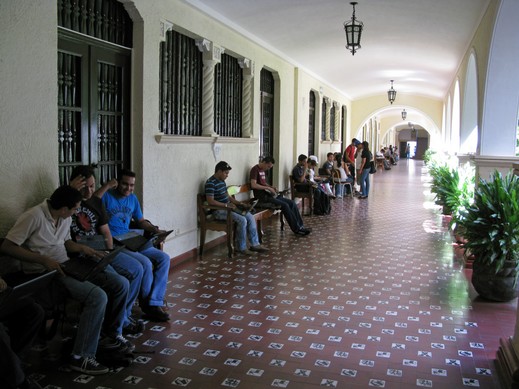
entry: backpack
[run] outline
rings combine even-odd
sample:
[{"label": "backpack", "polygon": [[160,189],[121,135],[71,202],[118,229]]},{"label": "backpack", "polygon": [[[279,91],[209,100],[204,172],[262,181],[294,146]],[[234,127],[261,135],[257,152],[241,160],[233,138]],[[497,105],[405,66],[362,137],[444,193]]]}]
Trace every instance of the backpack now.
[{"label": "backpack", "polygon": [[331,213],[331,208],[330,197],[324,193],[321,189],[318,188],[314,190],[313,197],[314,195],[313,213],[316,215],[327,215]]}]

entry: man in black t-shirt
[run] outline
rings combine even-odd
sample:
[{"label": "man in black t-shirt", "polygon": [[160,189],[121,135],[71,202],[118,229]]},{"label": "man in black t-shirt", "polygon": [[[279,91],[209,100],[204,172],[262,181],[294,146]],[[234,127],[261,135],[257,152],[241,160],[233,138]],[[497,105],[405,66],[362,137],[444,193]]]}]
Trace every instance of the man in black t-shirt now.
[{"label": "man in black t-shirt", "polygon": [[[133,345],[124,339],[121,333],[133,334],[141,332],[144,327],[142,321],[137,321],[130,316],[133,305],[138,294],[143,273],[137,274],[132,277],[128,277],[118,274],[110,264],[106,269],[91,281],[102,288],[109,297],[104,321],[103,330],[105,334],[116,340],[111,344],[118,343],[133,349]],[[95,178],[93,170],[90,166],[82,166],[75,167],[70,178],[71,186],[76,187],[81,193],[83,198],[76,214],[72,216],[71,233],[72,239],[76,240],[78,236],[84,236],[103,235],[108,248],[113,249],[113,240],[108,225],[108,218],[101,199],[93,194],[95,190]],[[117,257],[127,255],[123,252],[120,252]]]}]

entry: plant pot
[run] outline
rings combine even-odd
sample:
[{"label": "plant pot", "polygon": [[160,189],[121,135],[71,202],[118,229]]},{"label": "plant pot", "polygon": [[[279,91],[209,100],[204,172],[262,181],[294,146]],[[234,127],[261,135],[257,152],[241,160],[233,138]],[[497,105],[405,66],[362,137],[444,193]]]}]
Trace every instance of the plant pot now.
[{"label": "plant pot", "polygon": [[516,269],[516,261],[505,261],[502,269],[496,273],[494,268],[482,264],[476,259],[473,264],[472,284],[479,295],[483,298],[490,300],[504,302],[512,300],[518,296],[518,289],[516,283],[517,271]]}]

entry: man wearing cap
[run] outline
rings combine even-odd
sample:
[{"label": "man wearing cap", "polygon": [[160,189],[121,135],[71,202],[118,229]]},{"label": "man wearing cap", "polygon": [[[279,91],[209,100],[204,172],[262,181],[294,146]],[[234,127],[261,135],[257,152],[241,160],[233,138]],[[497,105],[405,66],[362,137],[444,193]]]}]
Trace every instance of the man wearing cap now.
[{"label": "man wearing cap", "polygon": [[[209,205],[230,208],[235,211],[238,207],[247,205],[228,195],[227,188],[225,182],[231,169],[232,169],[226,161],[219,161],[215,167],[215,173],[205,182],[205,191],[206,199]],[[261,253],[269,251],[261,246],[260,247],[255,218],[251,213],[247,211],[243,216],[242,212],[231,212],[232,218],[236,223],[236,229],[238,249],[239,253],[245,255],[251,255],[255,252]],[[214,217],[218,220],[225,220],[227,217],[227,211],[222,209],[213,211]],[[250,249],[247,248],[247,234],[250,242]]]},{"label": "man wearing cap", "polygon": [[357,147],[361,142],[355,138],[353,138],[351,144],[347,146],[344,153],[343,154],[343,160],[345,164],[347,164],[348,169],[354,182],[355,182],[355,155],[357,148]]}]

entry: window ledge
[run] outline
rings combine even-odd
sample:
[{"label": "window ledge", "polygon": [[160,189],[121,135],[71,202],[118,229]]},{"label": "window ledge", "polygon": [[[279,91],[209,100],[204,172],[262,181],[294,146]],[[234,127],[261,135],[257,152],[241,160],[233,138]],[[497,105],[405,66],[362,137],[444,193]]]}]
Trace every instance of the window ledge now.
[{"label": "window ledge", "polygon": [[239,138],[231,137],[209,136],[193,136],[171,135],[159,134],[155,135],[155,139],[158,144],[182,144],[217,143],[242,144],[253,144],[258,142],[258,139],[254,138]]}]

